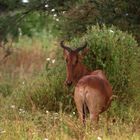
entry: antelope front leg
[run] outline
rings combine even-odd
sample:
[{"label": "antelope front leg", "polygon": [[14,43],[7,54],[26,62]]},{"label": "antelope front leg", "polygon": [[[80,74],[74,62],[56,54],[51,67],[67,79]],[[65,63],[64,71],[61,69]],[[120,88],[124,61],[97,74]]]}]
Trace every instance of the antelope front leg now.
[{"label": "antelope front leg", "polygon": [[85,114],[82,114],[84,113],[78,110],[79,118],[85,127]]},{"label": "antelope front leg", "polygon": [[74,102],[76,103],[76,107],[79,115],[79,118],[82,122],[85,127],[85,115],[84,108],[82,107],[84,107],[82,103],[83,102]]},{"label": "antelope front leg", "polygon": [[79,116],[79,118],[82,122],[85,127],[85,117],[84,106],[82,100],[79,99],[79,98],[75,98],[74,97],[76,106]]}]

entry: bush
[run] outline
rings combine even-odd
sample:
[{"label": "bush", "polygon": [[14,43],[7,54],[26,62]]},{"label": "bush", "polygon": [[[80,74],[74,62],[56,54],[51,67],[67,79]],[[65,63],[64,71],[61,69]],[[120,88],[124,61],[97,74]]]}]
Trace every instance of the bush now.
[{"label": "bush", "polygon": [[125,32],[123,32],[119,30],[114,27],[107,28],[105,25],[101,28],[97,25],[98,26],[93,26],[89,28],[88,28],[87,32],[82,38],[78,39],[73,39],[73,44],[78,44],[80,40],[85,40],[88,42],[88,46],[90,50],[86,56],[84,61],[87,66],[92,70],[100,69],[104,70],[111,83],[113,87],[113,91],[116,92],[120,92],[118,93],[125,91],[125,89],[127,89],[128,84],[130,80],[130,75],[133,64],[134,62],[135,64],[136,50],[137,43],[135,40],[131,35]]}]

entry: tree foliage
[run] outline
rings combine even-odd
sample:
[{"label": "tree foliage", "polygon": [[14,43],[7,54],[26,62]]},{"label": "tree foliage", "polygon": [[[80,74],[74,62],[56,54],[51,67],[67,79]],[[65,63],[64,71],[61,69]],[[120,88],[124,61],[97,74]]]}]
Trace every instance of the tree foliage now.
[{"label": "tree foliage", "polygon": [[[74,35],[80,35],[86,32],[87,26],[91,26],[97,23],[102,26],[104,24],[109,26],[113,24],[118,27],[122,30],[132,32],[139,41],[140,39],[140,33],[137,31],[140,30],[140,1],[134,0],[133,1],[127,0],[122,1],[120,0],[76,0],[78,1],[71,0],[67,1],[61,0],[57,0],[53,1],[49,0],[31,0],[27,3],[23,3],[22,1],[16,0],[0,0],[0,40],[4,40],[8,34],[12,34],[12,36],[17,37],[19,28],[23,28],[23,33],[31,36],[33,31],[37,27],[37,32],[39,27],[41,31],[41,29],[45,28],[48,23],[47,18],[52,15],[52,20],[54,14],[61,19],[60,24],[59,31],[61,31],[62,35],[70,37]],[[35,26],[35,23],[40,26]],[[36,19],[36,23],[35,20],[33,20]]]},{"label": "tree foliage", "polygon": [[140,40],[140,36],[139,32],[140,28],[140,1],[134,0],[135,1],[125,0],[123,1],[119,0],[94,0],[89,0],[91,1],[86,1],[80,4],[76,5],[68,10],[64,16],[64,23],[63,27],[62,27],[65,32],[66,35],[70,33],[72,37],[75,33],[84,33],[86,30],[87,26],[96,24],[97,22],[101,27],[104,23],[105,24],[109,26],[114,25],[120,28],[121,30],[126,31],[132,32],[134,34],[138,41]]}]

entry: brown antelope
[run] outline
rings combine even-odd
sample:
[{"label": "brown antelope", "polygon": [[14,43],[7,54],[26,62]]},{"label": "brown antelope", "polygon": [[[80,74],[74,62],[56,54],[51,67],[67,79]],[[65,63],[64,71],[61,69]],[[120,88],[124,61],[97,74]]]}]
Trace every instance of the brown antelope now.
[{"label": "brown antelope", "polygon": [[[80,51],[84,52],[86,50],[87,43],[83,46],[74,50],[64,45],[64,41],[61,41],[60,45],[64,50],[64,56],[66,61],[66,65],[67,77],[65,83],[68,87],[69,86],[72,84],[76,85],[74,94],[74,98],[75,102],[78,112],[79,116],[83,123],[84,125],[85,123],[86,108],[89,110],[91,123],[97,123],[99,118],[99,114],[105,111],[109,106],[111,102],[112,98],[112,88],[110,84],[102,70],[98,70],[92,71],[88,70],[88,68],[82,64],[81,59]],[[82,54],[85,55],[84,53]]]}]

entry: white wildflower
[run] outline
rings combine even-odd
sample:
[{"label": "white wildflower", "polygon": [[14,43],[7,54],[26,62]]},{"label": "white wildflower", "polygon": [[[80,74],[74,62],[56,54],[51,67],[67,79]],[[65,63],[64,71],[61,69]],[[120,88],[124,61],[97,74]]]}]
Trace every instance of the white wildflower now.
[{"label": "white wildflower", "polygon": [[98,140],[102,140],[102,138],[98,136],[97,139]]},{"label": "white wildflower", "polygon": [[56,20],[57,21],[59,21],[58,17]]},{"label": "white wildflower", "polygon": [[66,11],[61,12],[64,14],[65,14]]},{"label": "white wildflower", "polygon": [[47,4],[45,4],[45,8],[48,8],[50,6]]},{"label": "white wildflower", "polygon": [[109,31],[112,33],[114,33],[114,31],[110,29]]},{"label": "white wildflower", "polygon": [[44,140],[48,140],[48,138],[44,138]]},{"label": "white wildflower", "polygon": [[23,80],[22,84],[24,85],[25,83]]},{"label": "white wildflower", "polygon": [[52,61],[53,65],[55,63],[55,59],[53,59]]},{"label": "white wildflower", "polygon": [[11,108],[14,109],[15,109],[15,105],[11,105]]},{"label": "white wildflower", "polygon": [[50,111],[46,110],[46,114],[50,113],[48,112]]},{"label": "white wildflower", "polygon": [[19,110],[20,115],[22,112],[24,115],[25,111],[25,110],[21,108]]},{"label": "white wildflower", "polygon": [[57,14],[52,15],[55,17],[57,17]]},{"label": "white wildflower", "polygon": [[75,112],[73,112],[73,115],[75,115]]},{"label": "white wildflower", "polygon": [[48,61],[52,60],[50,58],[46,58],[47,62]]},{"label": "white wildflower", "polygon": [[128,16],[128,13],[124,14],[127,16]]},{"label": "white wildflower", "polygon": [[23,111],[24,110],[20,108],[19,111]]},{"label": "white wildflower", "polygon": [[54,9],[50,10],[53,12],[56,10]]},{"label": "white wildflower", "polygon": [[22,32],[21,28],[18,28],[19,36],[22,36]]},{"label": "white wildflower", "polygon": [[28,0],[22,0],[23,3],[28,3],[30,1]]}]

